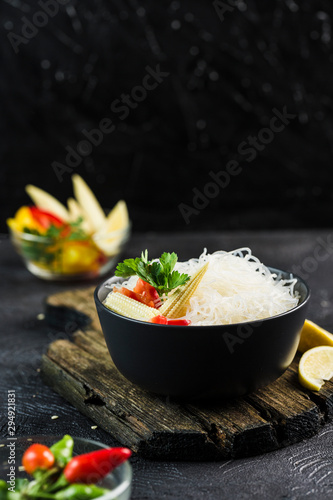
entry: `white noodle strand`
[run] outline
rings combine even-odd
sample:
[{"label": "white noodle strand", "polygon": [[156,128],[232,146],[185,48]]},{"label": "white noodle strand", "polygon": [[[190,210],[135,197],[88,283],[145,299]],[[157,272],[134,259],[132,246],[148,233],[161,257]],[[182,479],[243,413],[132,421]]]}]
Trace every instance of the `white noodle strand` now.
[{"label": "white noodle strand", "polygon": [[[258,258],[254,256],[249,248],[245,247],[228,252],[220,251],[208,255],[206,248],[198,259],[191,259],[185,262],[178,262],[175,267],[179,272],[192,275],[208,261],[209,265],[205,274],[194,294],[190,299],[190,303],[184,318],[189,319],[192,326],[231,324],[259,320],[277,315],[291,309],[297,305],[299,299],[294,290],[296,279],[283,279],[270,271]],[[134,289],[138,276],[132,276],[121,285],[130,289]]]}]

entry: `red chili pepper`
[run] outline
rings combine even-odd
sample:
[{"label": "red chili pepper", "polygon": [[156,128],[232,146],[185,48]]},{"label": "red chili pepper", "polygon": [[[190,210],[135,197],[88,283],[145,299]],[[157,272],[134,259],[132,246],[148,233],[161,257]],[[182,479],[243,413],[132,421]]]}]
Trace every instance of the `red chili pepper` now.
[{"label": "red chili pepper", "polygon": [[187,326],[191,324],[191,322],[190,320],[182,319],[168,319],[167,321],[167,325],[172,325]]},{"label": "red chili pepper", "polygon": [[49,212],[40,209],[34,206],[30,206],[30,210],[33,217],[44,229],[48,229],[51,225],[58,227],[65,225],[65,222],[56,216]]},{"label": "red chili pepper", "polygon": [[116,447],[96,451],[74,457],[70,461],[66,466],[63,473],[69,483],[76,483],[74,482],[89,484],[93,484],[103,478],[115,468],[127,460],[131,456],[132,452],[127,448]]},{"label": "red chili pepper", "polygon": [[24,453],[22,459],[22,464],[25,470],[28,474],[32,474],[38,469],[45,470],[49,469],[53,466],[55,459],[53,454],[50,449],[46,446],[38,443],[35,443],[28,448]]}]

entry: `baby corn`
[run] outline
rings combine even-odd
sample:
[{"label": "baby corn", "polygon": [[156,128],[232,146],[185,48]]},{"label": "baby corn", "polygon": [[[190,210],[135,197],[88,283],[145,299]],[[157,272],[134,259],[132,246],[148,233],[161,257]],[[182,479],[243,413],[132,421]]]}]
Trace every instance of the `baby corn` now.
[{"label": "baby corn", "polygon": [[126,296],[121,293],[117,292],[118,293],[113,292],[108,295],[104,302],[104,305],[113,311],[121,315],[131,318],[144,321],[148,321],[154,317],[160,314],[159,309],[153,308],[146,305],[136,300]]},{"label": "baby corn", "polygon": [[172,319],[178,318],[183,316],[186,314],[186,310],[189,303],[189,300],[197,288],[208,267],[208,262],[198,271],[196,272],[186,284],[174,292],[163,304],[158,310],[158,313]]}]

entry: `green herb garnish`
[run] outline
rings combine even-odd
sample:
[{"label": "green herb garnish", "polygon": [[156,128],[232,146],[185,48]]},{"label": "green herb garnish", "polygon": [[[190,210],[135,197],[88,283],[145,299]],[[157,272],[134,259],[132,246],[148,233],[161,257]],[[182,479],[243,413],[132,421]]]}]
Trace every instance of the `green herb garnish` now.
[{"label": "green herb garnish", "polygon": [[131,276],[136,275],[154,287],[160,296],[168,293],[179,286],[184,285],[190,278],[190,276],[186,274],[181,274],[177,271],[173,270],[178,258],[177,254],[164,252],[161,256],[158,261],[148,261],[148,249],[141,253],[141,258],[129,259],[125,259],[122,263],[118,263],[115,273],[116,276],[127,278]]},{"label": "green herb garnish", "polygon": [[55,239],[61,238],[64,240],[72,241],[75,240],[85,240],[89,239],[89,235],[80,227],[83,219],[80,216],[75,222],[71,222],[67,225],[71,228],[69,234],[64,234],[64,226],[56,226],[52,223],[43,236]]},{"label": "green herb garnish", "polygon": [[[25,258],[37,262],[44,264],[48,266],[60,259],[61,247],[55,243],[59,242],[63,243],[67,241],[82,241],[89,240],[90,236],[80,227],[82,223],[82,217],[79,217],[77,220],[68,224],[58,226],[51,224],[44,233],[42,233],[35,229],[31,229],[27,227],[23,227],[23,232],[41,237],[41,239],[37,241],[33,240],[22,240],[21,247],[20,249]],[[53,242],[49,243],[51,239]]]}]

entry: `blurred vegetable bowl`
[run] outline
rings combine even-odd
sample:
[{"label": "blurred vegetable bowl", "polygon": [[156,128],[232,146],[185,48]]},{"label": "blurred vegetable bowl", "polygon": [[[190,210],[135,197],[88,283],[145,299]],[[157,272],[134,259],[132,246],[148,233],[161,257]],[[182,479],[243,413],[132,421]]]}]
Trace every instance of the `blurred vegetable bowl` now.
[{"label": "blurred vegetable bowl", "polygon": [[79,175],[72,176],[75,198],[68,199],[68,208],[63,205],[51,195],[31,184],[26,187],[27,192],[34,202],[35,206],[23,206],[17,211],[14,217],[7,220],[12,243],[24,262],[29,271],[40,278],[52,280],[88,279],[104,275],[113,267],[119,254],[130,237],[131,227],[126,204],[123,200],[119,201],[111,211],[106,215],[89,187]]},{"label": "blurred vegetable bowl", "polygon": [[67,500],[76,499],[87,500],[91,498],[97,498],[101,500],[128,500],[131,494],[132,480],[132,468],[128,459],[132,451],[125,448],[111,448],[101,443],[87,439],[67,435],[63,436],[39,436],[18,437],[11,441],[7,440],[0,441],[0,498],[4,500],[35,500],[46,498],[57,500]]}]

